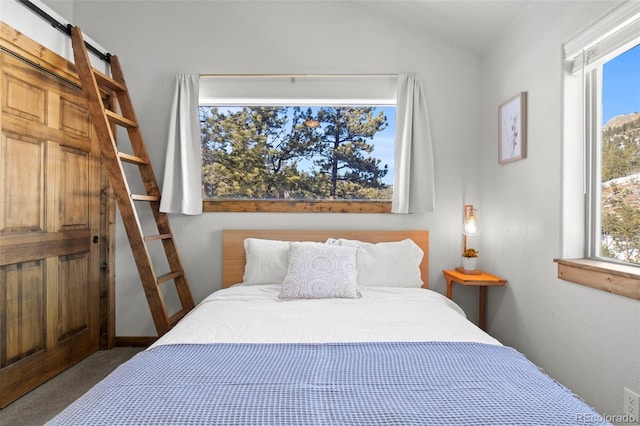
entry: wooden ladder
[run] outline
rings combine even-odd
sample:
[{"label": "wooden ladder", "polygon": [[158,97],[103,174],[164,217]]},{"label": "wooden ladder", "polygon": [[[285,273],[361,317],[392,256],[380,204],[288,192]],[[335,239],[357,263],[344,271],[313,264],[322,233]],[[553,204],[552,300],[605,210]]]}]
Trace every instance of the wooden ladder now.
[{"label": "wooden ladder", "polygon": [[[76,67],[86,99],[103,158],[118,205],[157,332],[160,337],[169,330],[194,307],[194,302],[181,260],[178,254],[167,214],[160,212],[160,193],[133,107],[118,58],[114,56],[110,57],[111,72],[112,78],[94,69],[91,64],[80,28],[74,26],[71,31],[73,49]],[[135,202],[148,202],[156,222],[158,233],[154,235],[144,236]],[[162,241],[169,272],[158,276],[154,269],[147,242]],[[131,194],[123,166],[123,162],[137,165],[146,193],[141,195]],[[160,284],[174,282],[182,308],[172,315],[168,314]],[[114,126],[120,126],[127,130],[133,154],[118,151],[114,134]],[[105,108],[100,91],[107,93],[115,93],[121,114]]]}]

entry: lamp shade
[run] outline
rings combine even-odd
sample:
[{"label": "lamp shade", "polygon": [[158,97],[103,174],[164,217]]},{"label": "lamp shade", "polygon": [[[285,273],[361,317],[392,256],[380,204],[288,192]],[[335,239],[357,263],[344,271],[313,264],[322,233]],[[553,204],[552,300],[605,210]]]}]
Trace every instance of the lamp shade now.
[{"label": "lamp shade", "polygon": [[477,209],[474,208],[473,205],[465,205],[464,208],[463,231],[464,235],[476,235],[478,232],[478,224]]}]

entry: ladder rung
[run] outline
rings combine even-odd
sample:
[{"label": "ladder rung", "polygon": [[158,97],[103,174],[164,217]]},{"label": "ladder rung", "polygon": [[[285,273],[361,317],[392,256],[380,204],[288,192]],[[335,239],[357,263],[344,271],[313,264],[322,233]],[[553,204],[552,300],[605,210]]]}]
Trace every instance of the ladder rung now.
[{"label": "ladder rung", "polygon": [[170,239],[172,238],[172,234],[158,234],[160,235],[146,236],[144,237],[145,241],[162,240],[166,239]]},{"label": "ladder rung", "polygon": [[112,111],[105,109],[105,114],[109,120],[111,122],[126,128],[138,128],[137,123],[122,116]]},{"label": "ladder rung", "polygon": [[121,152],[118,152],[118,155],[121,160],[130,163],[140,165],[148,165],[149,163],[150,162],[144,160],[140,157]]},{"label": "ladder rung", "polygon": [[179,277],[183,275],[183,271],[177,271],[173,272],[170,272],[166,274],[162,275],[157,278],[157,283],[158,285],[171,280],[175,278]]},{"label": "ladder rung", "polygon": [[147,195],[131,194],[131,199],[135,201],[148,201],[150,202],[155,201],[159,201],[159,196]]},{"label": "ladder rung", "polygon": [[169,317],[169,321],[172,327],[174,325],[186,315],[186,314],[190,311],[186,309],[182,309]]},{"label": "ladder rung", "polygon": [[126,90],[124,85],[99,71],[95,69],[93,69],[94,74],[96,78],[96,81],[100,87],[108,88],[114,91],[125,92]]}]

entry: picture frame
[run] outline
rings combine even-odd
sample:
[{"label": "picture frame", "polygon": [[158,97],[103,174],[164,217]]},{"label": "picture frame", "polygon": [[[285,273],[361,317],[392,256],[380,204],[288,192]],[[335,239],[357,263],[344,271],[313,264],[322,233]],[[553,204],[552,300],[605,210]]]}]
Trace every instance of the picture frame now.
[{"label": "picture frame", "polygon": [[498,143],[499,164],[505,164],[526,158],[527,154],[527,92],[520,92],[520,93],[502,103],[498,108],[498,127],[499,145]]}]

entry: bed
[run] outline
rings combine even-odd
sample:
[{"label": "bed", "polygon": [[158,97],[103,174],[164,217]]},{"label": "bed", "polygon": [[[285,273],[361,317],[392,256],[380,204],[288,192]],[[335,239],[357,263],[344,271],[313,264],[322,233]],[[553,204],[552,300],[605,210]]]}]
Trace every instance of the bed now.
[{"label": "bed", "polygon": [[530,425],[607,424],[602,417],[576,395],[544,373],[519,352],[504,345],[472,324],[454,302],[428,288],[428,231],[288,231],[232,230],[223,232],[223,288],[205,299],[170,331],[151,346],[128,361],[52,420],[50,425],[97,424],[119,425],[134,424],[372,425]]}]

